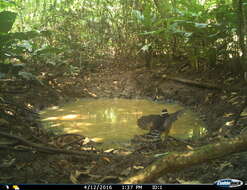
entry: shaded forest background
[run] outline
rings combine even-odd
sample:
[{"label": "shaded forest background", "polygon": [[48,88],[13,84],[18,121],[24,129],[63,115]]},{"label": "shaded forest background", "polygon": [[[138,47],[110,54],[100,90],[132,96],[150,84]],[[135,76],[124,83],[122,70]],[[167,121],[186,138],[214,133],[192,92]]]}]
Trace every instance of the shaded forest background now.
[{"label": "shaded forest background", "polygon": [[0,70],[0,77],[5,79],[13,77],[22,78],[27,80],[40,79],[46,75],[50,77],[75,75],[83,71],[92,69],[99,59],[107,57],[123,57],[131,59],[139,58],[144,60],[144,64],[148,67],[152,67],[153,59],[158,58],[169,60],[177,60],[189,64],[193,70],[202,72],[208,69],[217,68],[227,69],[240,74],[247,70],[246,56],[247,48],[246,36],[247,32],[246,20],[247,16],[247,3],[243,0],[194,0],[190,1],[182,0],[155,0],[151,1],[137,0],[97,0],[93,1],[87,0],[27,0],[17,1],[0,0]]}]

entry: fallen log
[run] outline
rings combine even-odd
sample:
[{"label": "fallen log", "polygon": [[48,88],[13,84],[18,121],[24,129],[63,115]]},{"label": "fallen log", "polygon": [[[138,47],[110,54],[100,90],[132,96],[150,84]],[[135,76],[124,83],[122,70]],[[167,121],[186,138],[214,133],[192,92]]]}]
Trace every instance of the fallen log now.
[{"label": "fallen log", "polygon": [[192,151],[183,152],[181,153],[175,152],[164,156],[133,176],[130,177],[122,181],[121,183],[126,184],[149,183],[151,183],[156,179],[167,173],[176,171],[208,161],[235,153],[247,151],[247,134],[243,134],[234,138],[230,138],[226,140],[226,139],[214,144],[206,145]]},{"label": "fallen log", "polygon": [[166,75],[163,75],[162,78],[165,79],[171,80],[177,82],[184,84],[187,84],[188,85],[197,87],[206,89],[219,90],[219,91],[224,90],[221,87],[211,84],[203,82],[199,82],[186,79],[179,78],[175,77],[170,77]]}]

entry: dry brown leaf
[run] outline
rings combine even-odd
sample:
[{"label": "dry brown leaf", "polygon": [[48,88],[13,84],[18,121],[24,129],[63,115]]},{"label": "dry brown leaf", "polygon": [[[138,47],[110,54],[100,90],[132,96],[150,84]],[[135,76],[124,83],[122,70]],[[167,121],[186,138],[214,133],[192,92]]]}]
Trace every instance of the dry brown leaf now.
[{"label": "dry brown leaf", "polygon": [[73,184],[79,184],[79,181],[77,179],[75,174],[71,173],[70,175],[70,179]]},{"label": "dry brown leaf", "polygon": [[86,171],[80,171],[76,170],[73,172],[71,172],[70,176],[70,180],[71,180],[73,184],[79,184],[80,182],[78,180],[79,176],[82,175],[89,176],[89,171],[88,170]]},{"label": "dry brown leaf", "polygon": [[133,169],[140,170],[140,169],[144,169],[144,167],[142,166],[133,166]]},{"label": "dry brown leaf", "polygon": [[102,157],[101,159],[109,163],[111,162],[109,158],[107,157]]},{"label": "dry brown leaf", "polygon": [[115,150],[112,148],[107,150],[103,151],[106,153],[114,152],[113,151]]},{"label": "dry brown leaf", "polygon": [[194,148],[189,145],[186,145],[186,147],[190,150],[194,150]]}]

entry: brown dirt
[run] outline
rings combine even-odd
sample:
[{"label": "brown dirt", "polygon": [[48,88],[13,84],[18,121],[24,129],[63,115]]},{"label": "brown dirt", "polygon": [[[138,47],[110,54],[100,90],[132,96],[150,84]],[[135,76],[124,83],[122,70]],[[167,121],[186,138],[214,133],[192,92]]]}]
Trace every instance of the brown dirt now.
[{"label": "brown dirt", "polygon": [[[224,91],[220,92],[214,90],[202,89],[167,80],[162,77],[164,74],[197,81],[208,82],[226,87],[235,86],[241,89],[244,85],[244,81],[238,76],[219,70],[210,70],[202,72],[191,72],[191,68],[184,64],[178,64],[156,65],[154,69],[148,69],[135,62],[129,64],[130,66],[126,68],[120,63],[104,63],[93,72],[82,74],[84,75],[68,79],[60,78],[56,80],[56,84],[60,84],[56,89],[60,94],[60,100],[40,100],[36,107],[44,107],[54,102],[63,102],[77,98],[89,97],[98,98],[102,97],[141,98],[147,98],[162,101],[177,101],[187,107],[199,113],[202,119],[206,122],[209,132],[207,136],[197,142],[193,142],[195,147],[214,142],[222,138],[227,138],[239,134],[242,128],[247,124],[240,121],[237,126],[231,127],[227,126],[226,122],[232,121],[239,110],[243,102],[243,95],[241,90],[234,92]],[[155,148],[147,146],[144,150],[135,151],[135,146],[120,150],[116,150],[107,154],[98,151],[99,158],[83,158],[76,156],[50,154],[33,151],[14,151],[10,149],[0,149],[1,163],[8,163],[10,164],[0,165],[1,170],[0,183],[112,183],[117,183],[153,162],[156,158],[153,155],[171,151],[183,151],[187,150],[186,146],[177,142],[170,140],[166,148]],[[223,178],[237,178],[243,180],[247,180],[246,174],[247,168],[247,154],[244,152],[206,163],[188,168],[176,173],[166,174],[152,183],[212,183],[218,179]],[[50,141],[52,137],[45,133],[37,135],[45,141]],[[19,134],[32,140],[35,140],[31,137],[26,135],[20,130]],[[10,127],[6,131],[11,131]]]}]

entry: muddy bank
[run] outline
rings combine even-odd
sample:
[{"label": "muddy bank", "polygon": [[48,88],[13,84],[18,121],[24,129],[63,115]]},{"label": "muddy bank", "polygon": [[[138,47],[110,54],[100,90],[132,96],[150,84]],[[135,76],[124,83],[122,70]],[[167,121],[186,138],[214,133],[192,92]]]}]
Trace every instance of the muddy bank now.
[{"label": "muddy bank", "polygon": [[[128,68],[124,71],[119,72],[116,70],[108,71],[91,74],[85,77],[81,83],[86,84],[82,92],[84,96],[98,98],[103,97],[139,98],[143,97],[158,101],[176,101],[183,105],[188,107],[199,113],[202,119],[206,122],[210,134],[199,142],[197,146],[218,141],[219,139],[231,137],[240,133],[245,125],[244,119],[240,121],[237,126],[232,126],[232,123],[244,102],[243,92],[244,83],[239,76],[234,77],[230,72],[227,79],[224,72],[214,70],[206,72],[202,74],[198,73],[193,74],[185,70],[181,72],[176,64],[165,67],[161,67],[156,70],[151,71],[146,68],[134,65],[133,68]],[[241,167],[241,163],[245,165],[245,153],[230,155],[229,157],[217,160],[187,169],[177,173],[166,175],[162,178],[155,181],[161,183],[184,183],[188,182],[195,183],[209,183],[220,178],[236,178],[245,179],[245,172],[247,168]],[[169,80],[164,79],[164,75],[176,76],[187,79],[198,81],[207,82],[218,85],[227,89],[231,86],[238,87],[240,90],[229,91],[225,90],[219,91],[200,88],[182,84]],[[145,166],[148,162],[140,164],[137,160],[134,163]],[[130,170],[129,174],[134,173],[135,170]],[[118,163],[115,167],[119,167]]]},{"label": "muddy bank", "polygon": [[[150,70],[149,68],[141,67],[137,64],[133,63],[130,68],[122,68],[120,71],[121,63],[116,64],[109,69],[107,66],[99,68],[93,73],[86,74],[80,78],[74,78],[72,84],[65,87],[63,93],[64,91],[65,96],[77,98],[89,97],[96,98],[104,97],[113,98],[147,98],[155,101],[178,102],[183,105],[192,108],[195,112],[199,112],[204,120],[208,125],[211,132],[218,131],[227,122],[231,121],[242,105],[244,100],[242,91],[222,91],[199,88],[183,84],[170,80],[165,79],[163,75],[175,76],[200,82],[208,82],[223,87],[227,89],[230,86],[239,86],[244,86],[244,83],[238,76],[234,78],[230,76],[230,81],[225,78],[224,73],[220,74],[219,71],[208,71],[203,74],[195,73],[190,73],[189,70],[179,69],[186,67],[182,65],[155,66],[155,70]],[[211,82],[208,78],[212,78]],[[59,83],[66,83],[62,81]]]}]

